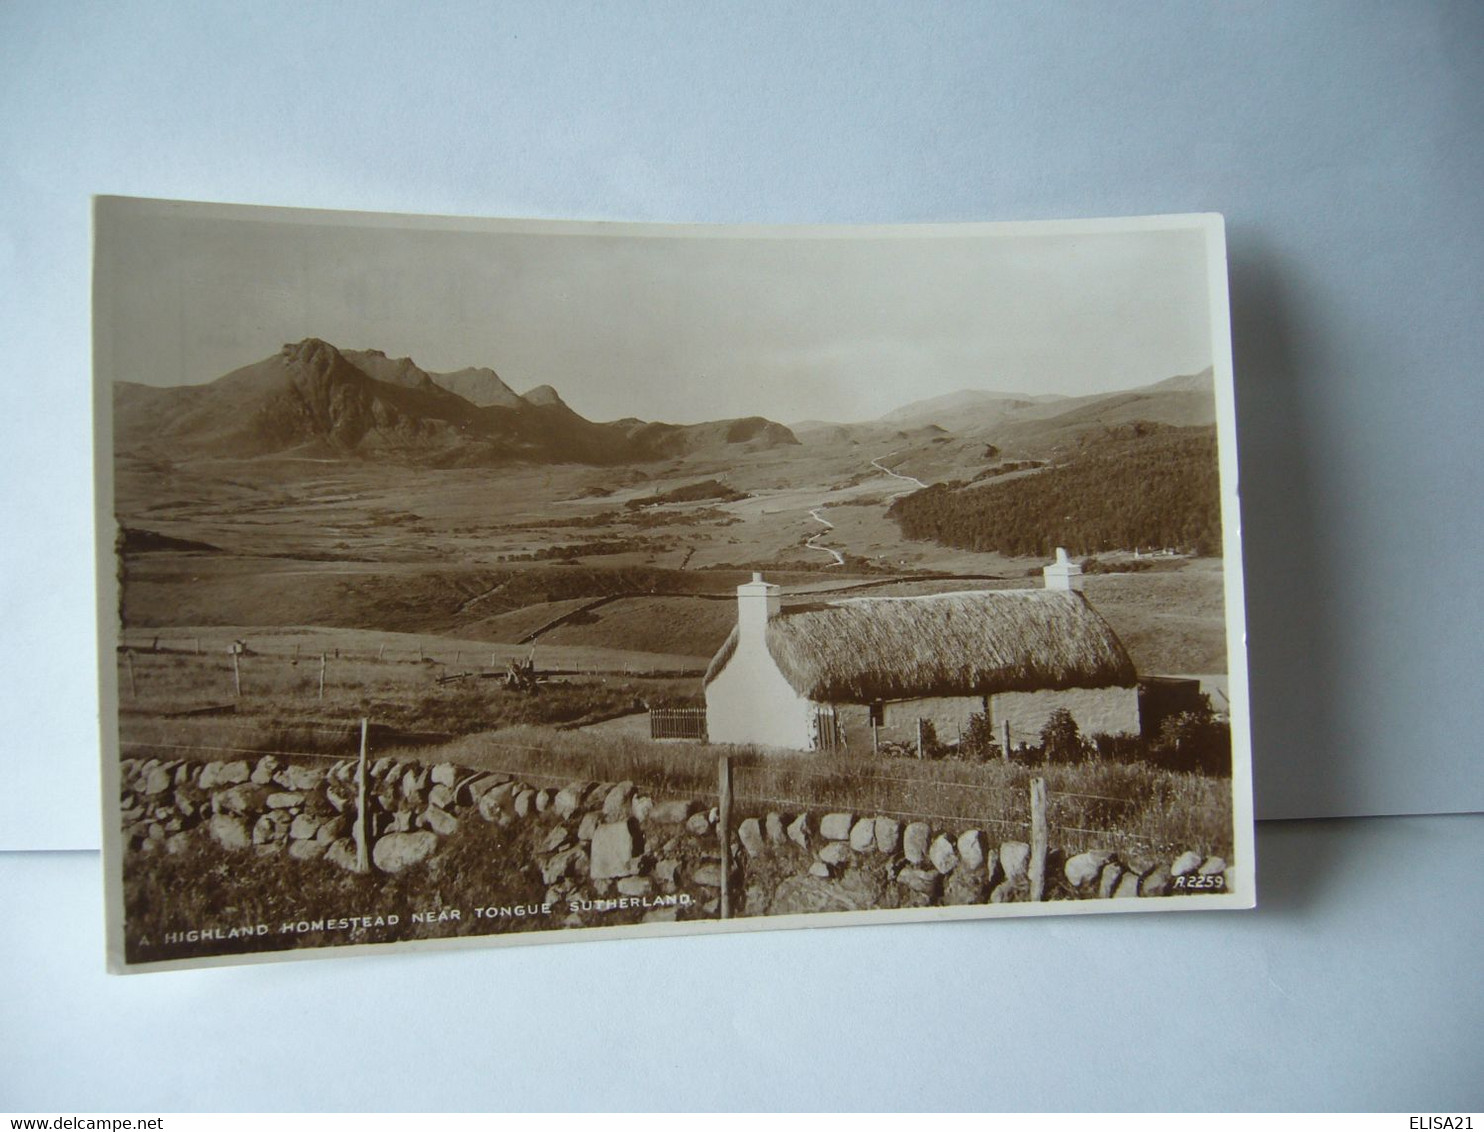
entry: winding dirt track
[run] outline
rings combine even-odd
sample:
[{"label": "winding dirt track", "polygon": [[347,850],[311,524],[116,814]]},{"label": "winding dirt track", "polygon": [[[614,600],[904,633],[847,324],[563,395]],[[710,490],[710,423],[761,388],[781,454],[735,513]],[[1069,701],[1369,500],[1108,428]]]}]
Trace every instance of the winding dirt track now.
[{"label": "winding dirt track", "polygon": [[817,545],[816,540],[824,537],[835,525],[821,516],[818,508],[812,508],[809,513],[811,518],[824,525],[825,529],[812,536],[807,540],[805,545],[811,549],[822,551],[831,555],[834,559],[833,566],[842,566],[846,563],[843,555],[833,548]]},{"label": "winding dirt track", "polygon": [[[845,562],[844,556],[838,551],[830,547],[819,545],[818,540],[824,537],[835,525],[820,514],[820,510],[829,505],[822,502],[819,507],[810,509],[809,514],[814,521],[823,524],[825,529],[818,532],[806,541],[805,547],[830,554],[834,558],[833,566],[844,566]],[[917,478],[900,474],[885,466],[877,459],[872,459],[869,465],[889,476],[913,485],[911,488],[905,488],[898,494],[906,494],[912,490],[924,489],[928,486]],[[888,457],[895,453],[887,453]]]},{"label": "winding dirt track", "polygon": [[[902,475],[883,465],[876,458],[870,461],[872,466],[892,477],[906,481],[916,486],[917,489],[925,489],[928,485],[915,477]],[[888,456],[894,454],[888,452]]]}]

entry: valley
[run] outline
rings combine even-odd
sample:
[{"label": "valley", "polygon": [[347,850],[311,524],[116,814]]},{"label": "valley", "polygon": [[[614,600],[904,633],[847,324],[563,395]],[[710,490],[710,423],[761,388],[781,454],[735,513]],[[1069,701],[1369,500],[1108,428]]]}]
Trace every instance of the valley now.
[{"label": "valley", "polygon": [[[1037,585],[1048,549],[1008,554],[959,538],[908,538],[897,510],[927,498],[948,500],[955,524],[990,496],[1048,483],[1085,463],[1085,445],[1108,467],[1158,466],[1163,451],[1210,418],[1209,373],[1093,399],[967,393],[903,408],[876,422],[781,425],[761,417],[681,426],[631,420],[601,424],[578,418],[548,386],[518,396],[489,369],[430,376],[412,362],[309,340],[208,385],[170,389],[120,388],[115,481],[116,518],[125,532],[121,618],[126,638],[189,628],[194,633],[308,631],[418,635],[428,648],[457,653],[461,644],[594,651],[628,667],[640,654],[664,658],[666,668],[703,666],[732,625],[731,593],[756,570],[785,586],[786,600],[813,600],[832,592],[900,594]],[[1141,556],[1129,545],[1102,549],[1086,590],[1127,643],[1141,672],[1220,673],[1226,664],[1220,560],[1179,553]],[[1153,439],[1126,438],[1132,405]],[[482,405],[437,384],[441,377]]]}]

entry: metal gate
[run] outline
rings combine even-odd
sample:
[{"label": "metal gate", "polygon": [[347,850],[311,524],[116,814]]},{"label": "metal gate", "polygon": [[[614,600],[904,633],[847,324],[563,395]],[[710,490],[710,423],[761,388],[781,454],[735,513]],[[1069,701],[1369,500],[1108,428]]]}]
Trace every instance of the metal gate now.
[{"label": "metal gate", "polygon": [[649,709],[651,739],[684,739],[704,742],[707,738],[706,721],[706,712],[704,708],[669,708],[665,709]]}]

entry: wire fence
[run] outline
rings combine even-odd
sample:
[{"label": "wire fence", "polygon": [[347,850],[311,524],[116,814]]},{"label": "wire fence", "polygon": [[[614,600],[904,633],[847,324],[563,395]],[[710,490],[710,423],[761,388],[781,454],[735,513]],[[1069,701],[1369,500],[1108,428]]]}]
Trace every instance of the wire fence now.
[{"label": "wire fence", "polygon": [[[937,821],[952,824],[991,824],[1015,828],[1029,829],[1031,822],[982,816],[970,817],[960,814],[939,814],[918,809],[910,810],[893,810],[878,806],[851,807],[843,805],[839,808],[866,812],[873,816],[894,817],[910,821]],[[739,791],[735,796],[739,801],[771,804],[801,812],[835,808],[831,806],[822,806],[818,801],[808,802],[797,799],[770,797]]]},{"label": "wire fence", "polygon": [[[1006,795],[1021,795],[1001,785],[937,779],[864,774],[852,775],[842,790],[842,776],[808,772],[789,767],[762,768],[742,765],[734,770],[740,781],[736,794],[738,802],[787,807],[799,812],[832,809],[968,828],[990,826],[1002,830],[1031,831],[1035,821],[1027,806],[1024,816],[1011,816],[1005,811],[1021,802]],[[890,788],[905,786],[914,791],[952,790],[955,804],[936,809],[923,805],[901,806],[869,789],[878,782]],[[1093,829],[1069,823],[1048,820],[1048,831],[1159,848],[1162,842],[1116,829]],[[767,789],[757,778],[779,776],[828,781],[830,797],[806,799]],[[1105,801],[1119,807],[1131,806],[1134,800],[1112,796],[1047,790],[1048,807],[1065,798]]]},{"label": "wire fence", "polygon": [[[358,738],[360,719],[339,726],[322,722],[292,720],[264,720],[247,717],[235,718],[225,717],[173,716],[157,720],[132,718],[127,721],[127,727],[134,732],[151,727],[173,731],[181,728],[206,727],[217,733],[224,731],[240,731],[257,733],[303,733],[332,736],[342,738]],[[373,732],[385,738],[438,738],[447,740],[457,738],[464,733],[412,728],[404,728],[383,724],[370,723]]]},{"label": "wire fence", "polygon": [[[230,666],[235,656],[240,664],[256,659],[287,660],[294,664],[316,664],[322,661],[396,665],[418,664],[436,667],[468,667],[490,676],[502,675],[510,661],[528,659],[536,647],[530,644],[469,642],[458,646],[442,639],[426,644],[334,645],[322,641],[253,643],[250,638],[200,637],[170,637],[132,632],[120,638],[116,651],[125,657],[125,664],[136,658],[180,659],[189,657]],[[555,665],[542,671],[544,675],[573,676],[629,676],[637,678],[680,678],[704,675],[704,668],[680,663],[667,665],[644,664],[616,659],[612,663]]]},{"label": "wire fence", "polygon": [[356,757],[355,755],[324,752],[290,750],[281,748],[265,749],[254,747],[232,747],[211,745],[175,744],[150,741],[135,741],[125,740],[120,743],[121,748],[142,748],[148,750],[193,751],[207,751],[215,753],[249,755],[260,758],[267,756],[298,757],[336,760],[341,761]]}]

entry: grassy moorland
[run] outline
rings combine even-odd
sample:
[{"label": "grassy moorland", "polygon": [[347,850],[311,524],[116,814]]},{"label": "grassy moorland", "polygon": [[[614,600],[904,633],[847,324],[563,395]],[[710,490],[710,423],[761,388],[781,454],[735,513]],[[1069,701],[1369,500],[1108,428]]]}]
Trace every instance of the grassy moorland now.
[{"label": "grassy moorland", "polygon": [[[449,567],[355,567],[273,560],[258,563],[188,554],[149,554],[135,560],[125,593],[126,641],[148,647],[157,635],[177,648],[191,648],[195,636],[209,648],[243,635],[254,646],[266,636],[307,654],[343,647],[374,654],[381,645],[407,654],[419,645],[445,663],[469,662],[483,645],[503,663],[521,642],[556,652],[568,666],[597,667],[606,652],[616,664],[632,667],[701,667],[725,638],[735,618],[729,596],[749,575],[739,570],[669,571],[537,566],[484,571]],[[1142,673],[1223,673],[1227,667],[1221,561],[1172,559],[1138,572],[1124,572],[1118,559],[1086,578],[1087,596],[1118,633]],[[785,600],[817,600],[831,592],[901,596],[958,589],[1035,586],[1039,580],[1039,559],[996,576],[887,577],[830,571],[766,574],[785,586]],[[589,649],[593,664],[572,660]],[[638,654],[663,654],[651,662]]]},{"label": "grassy moorland", "polygon": [[[1204,431],[1155,427],[1127,437],[1115,430],[1034,470],[983,476],[1008,465],[974,436],[884,428],[825,430],[805,443],[734,452],[724,445],[678,458],[609,469],[560,463],[451,469],[291,458],[161,460],[125,455],[116,460],[116,511],[125,531],[121,620],[128,630],[213,626],[339,628],[515,645],[534,633],[548,645],[709,657],[731,620],[719,599],[757,568],[792,592],[872,581],[895,593],[922,573],[965,575],[965,586],[1032,585],[1052,534],[1039,516],[1072,513],[1035,502],[1068,475],[1092,476],[1085,498],[1102,508],[1085,520],[1100,549],[1124,529],[1103,511],[1151,507],[1148,476],[1160,471],[1177,496],[1206,499],[1210,469],[1203,460]],[[1169,569],[1089,578],[1088,593],[1127,644],[1141,672],[1215,673],[1226,668],[1219,560],[1178,560]],[[1017,537],[997,550],[978,540],[902,531],[893,515],[936,493],[954,504],[993,500],[988,524],[1014,522]],[[903,476],[973,486],[917,493]],[[1184,455],[1172,474],[1163,458],[1172,444]],[[1144,531],[1138,541],[1172,545],[1161,531]],[[604,607],[583,612],[584,603],[605,599]],[[1020,537],[1035,526],[1038,542]]]}]

